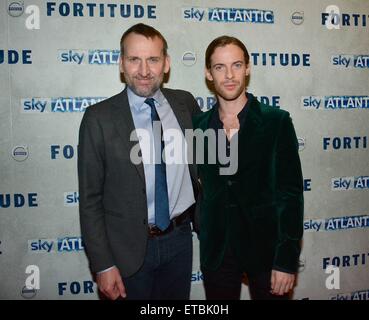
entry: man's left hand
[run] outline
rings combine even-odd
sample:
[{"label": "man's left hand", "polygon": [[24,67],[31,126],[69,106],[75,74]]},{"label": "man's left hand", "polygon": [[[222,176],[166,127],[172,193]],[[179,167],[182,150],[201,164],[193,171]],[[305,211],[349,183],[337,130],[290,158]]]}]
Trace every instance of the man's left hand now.
[{"label": "man's left hand", "polygon": [[271,279],[271,293],[275,295],[283,295],[289,292],[293,287],[295,279],[295,275],[293,274],[282,272],[276,270],[272,270]]}]

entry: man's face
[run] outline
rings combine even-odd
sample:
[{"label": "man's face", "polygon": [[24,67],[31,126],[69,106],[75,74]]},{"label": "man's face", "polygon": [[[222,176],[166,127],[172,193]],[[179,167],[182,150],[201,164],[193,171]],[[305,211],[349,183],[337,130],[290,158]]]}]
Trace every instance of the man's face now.
[{"label": "man's face", "polygon": [[243,50],[236,45],[230,44],[223,47],[217,47],[211,57],[211,65],[210,69],[206,69],[206,76],[208,80],[213,82],[217,95],[225,100],[230,101],[235,100],[245,93],[246,85],[246,78],[250,72],[250,64],[246,65]]},{"label": "man's face", "polygon": [[170,67],[170,61],[168,56],[164,56],[163,49],[163,43],[161,39],[156,36],[152,39],[135,33],[130,33],[124,41],[124,54],[121,58],[120,63],[120,70],[124,75],[126,82],[129,87],[136,95],[144,97],[150,97],[158,90],[163,81],[164,74],[168,72]]}]

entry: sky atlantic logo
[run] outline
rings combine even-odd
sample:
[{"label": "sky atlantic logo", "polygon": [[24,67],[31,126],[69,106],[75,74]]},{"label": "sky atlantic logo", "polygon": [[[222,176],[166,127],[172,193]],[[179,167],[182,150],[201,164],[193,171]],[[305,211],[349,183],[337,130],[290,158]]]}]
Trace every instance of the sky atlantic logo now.
[{"label": "sky atlantic logo", "polygon": [[369,227],[369,215],[358,215],[360,216],[355,216],[335,217],[323,219],[309,219],[304,221],[304,231],[307,232],[331,231],[337,231],[355,229],[361,229]]},{"label": "sky atlantic logo", "polygon": [[329,297],[329,300],[361,300],[365,301],[369,300],[369,289],[364,289],[366,290],[360,290],[347,293],[341,293]]},{"label": "sky atlantic logo", "polygon": [[255,23],[270,24],[274,24],[274,12],[271,10],[251,9],[241,8],[211,8],[189,7],[182,7],[182,16],[185,21],[190,21],[201,22],[205,21],[212,22],[240,23]]},{"label": "sky atlantic logo", "polygon": [[369,109],[369,96],[302,96],[301,99],[301,105],[302,109],[307,110],[336,110],[359,109]]},{"label": "sky atlantic logo", "polygon": [[62,63],[68,65],[119,65],[120,50],[100,49],[91,50],[69,49],[59,49],[58,52],[58,60]]},{"label": "sky atlantic logo", "polygon": [[337,54],[339,55],[334,55],[331,57],[331,61],[332,65],[337,67],[344,68],[368,69],[369,67],[369,55],[367,54],[357,54],[353,55],[343,54]]},{"label": "sky atlantic logo", "polygon": [[28,251],[34,253],[53,253],[58,252],[58,253],[83,251],[84,247],[83,242],[81,237],[71,236],[73,237],[66,237],[54,239],[38,239],[28,240]]},{"label": "sky atlantic logo", "polygon": [[62,113],[81,112],[85,112],[86,108],[92,105],[100,102],[106,99],[106,97],[67,97],[47,98],[33,97],[31,98],[25,98],[21,99],[21,111],[24,113]]},{"label": "sky atlantic logo", "polygon": [[129,18],[156,19],[156,6],[150,4],[146,5],[136,4],[126,4],[106,3],[90,2],[86,3],[67,1],[58,3],[49,1],[46,4],[46,13],[48,17],[83,17],[112,18]]},{"label": "sky atlantic logo", "polygon": [[369,189],[369,176],[356,176],[352,177],[340,177],[332,178],[331,182],[331,186],[332,190],[337,191],[358,190]]}]

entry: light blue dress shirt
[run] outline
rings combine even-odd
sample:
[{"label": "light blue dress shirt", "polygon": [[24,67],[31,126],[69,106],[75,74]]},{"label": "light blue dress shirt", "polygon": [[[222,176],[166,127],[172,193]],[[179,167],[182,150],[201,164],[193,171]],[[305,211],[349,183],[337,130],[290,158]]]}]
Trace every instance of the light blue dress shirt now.
[{"label": "light blue dress shirt", "polygon": [[[142,154],[145,177],[146,191],[148,211],[148,224],[155,224],[155,168],[154,139],[153,129],[151,121],[151,110],[149,105],[145,104],[146,98],[138,96],[131,91],[128,87],[127,89],[128,99],[135,127],[137,129],[143,129],[150,137],[149,144],[142,139],[139,140],[140,147]],[[183,163],[166,163],[166,172],[168,191],[170,220],[179,215],[192,205],[195,201],[191,179],[188,166],[184,161],[180,161]],[[186,155],[186,143],[180,126],[170,105],[159,89],[152,97],[155,101],[156,109],[160,119],[163,130],[163,135],[166,147],[169,143],[173,146],[173,139],[170,141],[170,133],[174,130],[182,135],[182,143],[176,143],[174,147],[183,148],[179,151]],[[168,151],[166,148],[165,153],[166,158],[169,159]],[[140,138],[139,130],[136,135]]]}]

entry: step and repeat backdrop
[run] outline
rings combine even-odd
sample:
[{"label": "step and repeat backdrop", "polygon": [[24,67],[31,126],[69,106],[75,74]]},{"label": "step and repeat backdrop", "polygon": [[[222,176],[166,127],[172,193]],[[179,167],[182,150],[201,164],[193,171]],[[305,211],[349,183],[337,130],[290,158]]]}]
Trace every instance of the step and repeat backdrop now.
[{"label": "step and repeat backdrop", "polygon": [[[297,132],[304,176],[305,208],[303,248],[294,299],[369,299],[369,124],[369,1],[282,0],[236,1],[205,0],[97,1],[49,1],[39,0],[7,1],[3,0],[0,8],[0,299],[98,299],[97,288],[90,273],[80,233],[78,208],[77,149],[79,124],[86,108],[121,91],[125,86],[120,80],[118,65],[120,37],[125,30],[135,23],[142,22],[154,26],[167,38],[172,65],[167,87],[186,89],[193,94],[204,111],[210,109],[216,100],[207,87],[204,76],[204,52],[211,40],[223,34],[239,37],[250,51],[252,68],[248,90],[264,102],[290,112]],[[191,299],[204,299],[197,238],[193,235],[194,253]],[[242,298],[249,299],[247,284],[242,288]]]}]

